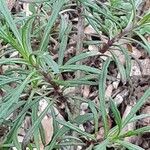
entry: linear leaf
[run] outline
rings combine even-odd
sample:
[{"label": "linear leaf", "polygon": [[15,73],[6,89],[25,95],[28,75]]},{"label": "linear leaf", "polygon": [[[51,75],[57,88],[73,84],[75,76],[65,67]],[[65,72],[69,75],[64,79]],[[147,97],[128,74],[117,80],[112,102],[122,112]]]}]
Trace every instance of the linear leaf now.
[{"label": "linear leaf", "polygon": [[135,32],[142,40],[147,48],[148,49],[146,49],[150,56],[150,43],[146,40],[144,36],[139,33],[140,32],[135,31]]},{"label": "linear leaf", "polygon": [[65,64],[65,65],[69,65],[81,60],[82,60],[89,57],[99,55],[101,54],[98,52],[94,52],[96,51],[92,52],[88,52],[82,53],[76,56],[75,56],[67,61]]},{"label": "linear leaf", "polygon": [[148,99],[150,96],[150,87],[149,90],[148,88],[142,97],[141,97],[131,110],[129,114],[127,116],[123,122],[123,127],[127,124],[128,124],[131,119],[133,118],[136,113],[141,107]]},{"label": "linear leaf", "polygon": [[138,23],[138,24],[142,25],[148,23],[150,23],[150,12],[148,11],[142,18]]},{"label": "linear leaf", "polygon": [[[51,69],[55,72],[53,73],[59,73],[59,66],[58,65],[52,58],[49,54],[45,52],[42,56],[39,57],[41,57],[41,61],[40,62],[44,61],[42,62],[45,63],[44,65],[46,68],[44,69],[48,70]],[[47,64],[48,65],[48,69],[46,66],[45,64]]]},{"label": "linear leaf", "polygon": [[98,131],[98,122],[99,118],[98,113],[92,101],[89,101],[88,104],[89,104],[89,108],[90,108],[93,114],[94,118],[94,121],[95,125],[94,123],[95,129],[95,135]]},{"label": "linear leaf", "polygon": [[138,146],[128,142],[124,141],[119,141],[119,140],[116,142],[130,150],[144,150],[144,149]]},{"label": "linear leaf", "polygon": [[69,34],[72,28],[72,24],[70,23],[68,23],[68,25],[63,34],[60,45],[58,54],[59,58],[58,56],[58,63],[60,67],[63,63],[64,56],[67,45]]},{"label": "linear leaf", "polygon": [[139,120],[150,117],[150,114],[141,114],[137,116],[134,116],[130,121],[130,122],[134,122],[138,120]]},{"label": "linear leaf", "polygon": [[16,88],[15,92],[11,93],[11,95],[9,99],[4,103],[1,105],[0,110],[1,114],[0,112],[0,120],[1,118],[0,123],[3,123],[1,121],[6,118],[7,118],[9,114],[8,115],[9,110],[12,106],[18,102],[20,96],[26,85],[29,81],[29,80],[34,73],[35,72],[33,72],[28,75],[28,76],[21,85]]},{"label": "linear leaf", "polygon": [[75,79],[71,80],[68,80],[64,81],[60,80],[54,80],[57,84],[65,86],[73,86],[86,85],[96,85],[99,83],[92,81],[90,81],[82,79]]},{"label": "linear leaf", "polygon": [[[37,115],[38,111],[38,107],[39,105],[37,102],[34,106],[33,108],[32,106],[32,113],[31,120],[32,118],[32,123],[33,125],[38,118],[38,113]],[[40,141],[39,136],[40,138],[39,133],[39,129],[37,128],[33,134],[33,136],[36,147],[37,150],[40,150],[40,142],[39,139]]]},{"label": "linear leaf", "polygon": [[106,150],[107,145],[109,144],[109,140],[107,139],[105,140],[101,143],[93,148],[95,149],[93,150]]},{"label": "linear leaf", "polygon": [[96,11],[97,13],[102,15],[113,22],[118,25],[121,30],[122,28],[120,24],[119,24],[111,13],[105,13],[107,12],[103,10],[105,9],[101,9],[95,2],[88,0],[83,0],[85,1],[81,0],[80,1],[83,5],[84,6],[86,7],[84,8],[91,8],[91,9]]},{"label": "linear leaf", "polygon": [[5,32],[1,26],[0,31],[0,38],[2,39],[7,43],[8,43],[20,53],[23,57],[24,58],[26,58],[27,60],[27,58],[26,54],[22,48],[18,43],[18,42],[12,35],[8,30],[6,33],[6,30]]},{"label": "linear leaf", "polygon": [[[71,129],[65,126],[63,126],[63,127],[58,130],[58,131],[54,136],[52,140],[48,146],[47,146],[45,150],[51,150],[56,146],[57,140],[58,139],[64,135],[64,134],[70,130]],[[85,122],[93,119],[93,115],[91,114],[86,113],[88,114],[77,116],[79,117],[75,118],[74,123],[76,123],[78,125],[85,123]]]},{"label": "linear leaf", "polygon": [[108,57],[103,65],[101,72],[101,73],[99,81],[99,96],[100,106],[100,110],[102,115],[102,119],[104,127],[105,133],[105,137],[107,136],[108,132],[108,124],[107,115],[105,101],[105,88],[106,84],[107,72],[108,67],[111,61],[110,57],[109,59]]},{"label": "linear leaf", "polygon": [[18,140],[18,130],[16,130],[16,131],[13,135],[13,143],[15,148],[17,148],[17,150],[21,150],[21,145]]},{"label": "linear leaf", "polygon": [[121,131],[122,121],[120,113],[116,105],[113,100],[112,98],[110,102],[110,107],[114,116],[115,121],[118,126],[119,129],[119,133]]},{"label": "linear leaf", "polygon": [[78,127],[69,122],[66,122],[62,120],[56,119],[56,121],[57,121],[61,124],[79,133],[80,134],[92,139],[95,140],[94,136],[83,131]]},{"label": "linear leaf", "polygon": [[51,101],[41,114],[40,114],[38,118],[32,126],[28,131],[23,140],[22,145],[22,149],[23,149],[27,146],[28,142],[33,135],[34,132],[38,129],[41,122],[44,117],[52,105],[53,103],[53,101]]},{"label": "linear leaf", "polygon": [[125,69],[123,65],[113,51],[111,51],[111,53],[115,62],[116,62],[116,64],[119,70],[120,75],[121,73],[122,82],[125,83],[126,83],[127,80],[126,73]]},{"label": "linear leaf", "polygon": [[25,107],[22,107],[21,111],[17,117],[14,121],[14,123],[9,132],[7,135],[7,137],[5,141],[3,142],[6,143],[11,143],[13,140],[13,135],[18,129],[19,127],[20,129],[20,125],[21,126],[25,116],[28,111],[32,106],[33,108],[35,103],[36,104],[39,100],[38,98],[33,100],[32,102],[32,99],[35,93],[34,94],[34,90],[32,90],[30,95],[25,105],[23,106]]},{"label": "linear leaf", "polygon": [[123,138],[137,135],[142,134],[144,134],[146,132],[150,132],[150,126],[146,126],[135,130],[127,131],[129,132],[125,133],[124,134],[119,136],[119,138]]},{"label": "linear leaf", "polygon": [[22,30],[22,42],[24,50],[29,54],[32,53],[31,42],[31,34],[32,24],[34,20],[33,16],[34,17],[33,15],[32,17],[31,17],[26,21],[21,30]]},{"label": "linear leaf", "polygon": [[20,64],[28,64],[21,58],[1,58],[0,61],[0,65],[9,64],[17,64],[15,63]]},{"label": "linear leaf", "polygon": [[50,17],[44,31],[42,40],[40,46],[40,51],[46,51],[46,50],[48,43],[49,39],[49,35],[53,25],[57,18],[59,14],[59,12],[64,4],[65,4],[66,0],[57,0],[53,5],[53,9]]},{"label": "linear leaf", "polygon": [[1,75],[0,78],[0,87],[4,86],[6,84],[13,82],[18,81],[24,78],[18,78],[20,77],[16,78],[11,77],[13,78],[9,77],[8,77],[4,79],[3,80]]},{"label": "linear leaf", "polygon": [[9,26],[11,29],[13,33],[18,41],[21,47],[22,45],[21,36],[17,28],[11,15],[9,9],[8,9],[6,4],[6,0],[1,0],[0,3],[0,12],[4,15],[5,19],[9,25]]},{"label": "linear leaf", "polygon": [[63,73],[65,70],[68,71],[70,70],[73,71],[79,70],[92,73],[96,74],[100,74],[101,72],[101,70],[88,66],[84,65],[63,65],[65,66],[61,66],[60,69],[62,69]]},{"label": "linear leaf", "polygon": [[123,53],[125,57],[126,63],[125,61],[126,66],[125,64],[126,68],[125,69],[126,71],[126,75],[127,79],[129,79],[131,70],[131,57],[128,51],[128,50],[121,46],[117,45]]}]

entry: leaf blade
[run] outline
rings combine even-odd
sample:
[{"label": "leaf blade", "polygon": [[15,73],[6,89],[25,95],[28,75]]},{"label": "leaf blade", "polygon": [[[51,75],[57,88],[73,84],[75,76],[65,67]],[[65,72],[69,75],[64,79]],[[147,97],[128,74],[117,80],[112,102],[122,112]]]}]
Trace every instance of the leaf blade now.
[{"label": "leaf blade", "polygon": [[105,101],[105,87],[107,75],[107,70],[109,65],[111,61],[110,57],[109,59],[108,57],[104,64],[102,68],[100,77],[99,82],[99,94],[100,110],[102,115],[103,125],[104,125],[105,137],[107,136],[108,132],[108,127],[109,129],[108,124],[107,115]]}]

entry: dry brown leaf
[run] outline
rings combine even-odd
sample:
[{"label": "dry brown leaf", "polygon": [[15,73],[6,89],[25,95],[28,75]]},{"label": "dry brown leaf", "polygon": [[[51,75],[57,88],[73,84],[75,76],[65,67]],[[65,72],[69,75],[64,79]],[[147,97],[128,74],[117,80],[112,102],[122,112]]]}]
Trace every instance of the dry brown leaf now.
[{"label": "dry brown leaf", "polygon": [[105,128],[101,127],[98,132],[96,139],[99,141],[102,141],[104,138],[104,129]]},{"label": "dry brown leaf", "polygon": [[[41,121],[44,130],[45,136],[45,141],[47,145],[51,140],[53,135],[53,119],[50,114],[48,114],[42,119],[42,123]],[[39,105],[39,110],[38,115],[40,115],[47,106],[48,104],[46,100],[45,99],[41,99],[43,100],[40,100]],[[44,145],[42,143],[42,139],[40,142],[40,150],[44,150]]]},{"label": "dry brown leaf", "polygon": [[89,96],[90,92],[90,86],[89,85],[85,85],[83,88],[83,92],[81,93],[83,93],[83,97],[86,98]]},{"label": "dry brown leaf", "polygon": [[81,111],[80,110],[80,115],[83,115],[87,112],[88,108],[88,103],[82,103],[80,107]]},{"label": "dry brown leaf", "polygon": [[132,60],[131,63],[132,64],[131,67],[131,71],[130,76],[141,76],[142,74],[141,75],[141,70],[139,64],[134,60]]},{"label": "dry brown leaf", "polygon": [[105,92],[105,96],[108,98],[110,98],[112,94],[113,89],[113,85],[111,84],[109,85],[108,86]]},{"label": "dry brown leaf", "polygon": [[10,10],[12,10],[13,6],[14,7],[16,0],[7,0],[6,2],[9,9]]},{"label": "dry brown leaf", "polygon": [[[142,119],[141,118],[140,125],[143,126],[150,126],[150,117]],[[146,106],[142,109],[141,114],[150,114],[150,106]]]},{"label": "dry brown leaf", "polygon": [[98,52],[99,50],[98,46],[94,45],[89,45],[88,49],[89,51],[93,51]]},{"label": "dry brown leaf", "polygon": [[32,15],[32,13],[29,9],[29,3],[23,3],[23,9],[26,14],[26,16],[28,16]]},{"label": "dry brown leaf", "polygon": [[146,75],[150,75],[150,64],[149,66],[150,62],[150,59],[146,58],[147,59],[138,60],[138,62],[134,60],[131,61],[132,64],[130,76],[137,76]]},{"label": "dry brown leaf", "polygon": [[142,54],[137,48],[133,47],[132,46],[132,51],[131,55],[138,59],[139,58],[143,55]]},{"label": "dry brown leaf", "polygon": [[125,89],[119,93],[115,96],[114,101],[116,105],[120,105],[123,101],[125,97],[129,94],[129,90]]},{"label": "dry brown leaf", "polygon": [[140,60],[140,62],[142,70],[142,74],[144,75],[148,75],[149,77],[150,73],[150,59],[146,58],[148,59]]},{"label": "dry brown leaf", "polygon": [[129,42],[129,44],[126,44],[128,51],[133,52],[132,46]]},{"label": "dry brown leaf", "polygon": [[[50,116],[46,116],[42,119],[42,123],[41,121],[44,130],[45,136],[45,141],[47,145],[51,140],[53,135],[53,118]],[[40,146],[40,150],[44,150],[44,146],[41,141]]]},{"label": "dry brown leaf", "polygon": [[84,33],[87,34],[97,34],[97,33],[91,25],[87,26],[84,30]]},{"label": "dry brown leaf", "polygon": [[113,85],[114,89],[117,89],[121,80],[121,76],[120,73],[118,73],[117,78],[118,80],[113,82]]},{"label": "dry brown leaf", "polygon": [[150,0],[145,0],[145,5],[143,9],[147,11],[148,10],[150,10]]}]

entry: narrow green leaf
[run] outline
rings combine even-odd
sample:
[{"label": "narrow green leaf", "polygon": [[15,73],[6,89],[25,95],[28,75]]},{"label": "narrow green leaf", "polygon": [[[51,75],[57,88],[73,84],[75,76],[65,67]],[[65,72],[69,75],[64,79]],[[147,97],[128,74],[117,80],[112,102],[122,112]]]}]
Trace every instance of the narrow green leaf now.
[{"label": "narrow green leaf", "polygon": [[54,3],[53,4],[53,9],[50,17],[44,31],[42,40],[40,46],[40,51],[46,51],[49,39],[49,35],[53,25],[57,18],[62,7],[66,2],[66,0],[58,0]]},{"label": "narrow green leaf", "polygon": [[132,22],[133,26],[134,26],[136,19],[135,21],[136,17],[136,9],[135,0],[129,0],[130,4],[131,2],[132,8],[132,10],[131,17],[133,12],[133,18],[132,16],[133,20],[132,19],[133,24]]},{"label": "narrow green leaf", "polygon": [[133,31],[142,39],[143,42],[147,48],[148,49],[146,49],[150,56],[150,44],[145,38],[145,37],[138,32],[137,31]]},{"label": "narrow green leaf", "polygon": [[23,115],[15,122],[7,135],[7,137],[5,137],[4,142],[3,140],[4,144],[9,144],[13,142],[13,135],[17,132],[18,128],[20,128],[22,124],[22,123],[24,120],[25,115]]},{"label": "narrow green leaf", "polygon": [[34,20],[33,16],[34,17],[33,15],[32,17],[31,17],[26,21],[21,30],[22,30],[22,42],[24,50],[29,54],[33,53],[32,52],[31,43],[31,34],[32,24]]},{"label": "narrow green leaf", "polygon": [[57,37],[61,40],[64,34],[66,29],[67,29],[68,24],[68,20],[69,20],[67,16],[66,18],[66,16],[62,14],[61,16],[60,14],[61,19],[60,26],[59,37]]},{"label": "narrow green leaf", "polygon": [[44,117],[52,105],[53,103],[53,101],[51,101],[45,109],[39,116],[38,118],[32,126],[28,131],[23,140],[22,145],[22,149],[24,149],[27,145],[30,139],[33,135],[34,132],[38,129],[41,122]]},{"label": "narrow green leaf", "polygon": [[148,99],[150,96],[150,88],[148,89],[147,89],[143,96],[140,98],[131,110],[129,114],[127,116],[123,122],[123,127],[127,124],[128,124],[131,119],[133,118],[136,113],[141,107]]},{"label": "narrow green leaf", "polygon": [[39,100],[38,98],[33,100],[32,102],[33,95],[34,97],[35,92],[36,91],[32,90],[30,95],[26,103],[22,109],[20,110],[22,110],[14,121],[14,123],[9,132],[7,135],[7,137],[4,141],[4,143],[8,143],[7,144],[12,142],[13,140],[13,136],[16,131],[17,133],[17,131],[20,127],[21,126],[23,121],[26,114],[30,108],[34,107],[34,103],[35,105]]},{"label": "narrow green leaf", "polygon": [[54,135],[55,135],[60,127],[59,126],[58,122],[56,121],[57,113],[55,111],[54,107],[51,108],[51,113],[53,120],[53,125],[54,131],[53,129]]},{"label": "narrow green leaf", "polygon": [[124,141],[119,141],[119,140],[116,142],[130,150],[144,150],[144,149],[138,146],[128,142]]},{"label": "narrow green leaf", "polygon": [[150,114],[141,114],[137,116],[135,116],[129,121],[132,122],[137,122],[135,121],[139,120],[150,117]]},{"label": "narrow green leaf", "polygon": [[[103,15],[105,17],[113,22],[118,25],[119,28],[122,29],[121,25],[117,22],[114,16],[110,13],[107,13],[105,12],[109,10],[107,10],[101,9],[95,2],[88,0],[83,0],[85,1],[81,0],[80,1],[83,5],[85,8],[90,8],[95,11],[99,14]],[[99,23],[101,23],[100,21]]]},{"label": "narrow green leaf", "polygon": [[70,33],[72,28],[72,24],[70,23],[68,23],[68,25],[65,30],[62,37],[59,49],[58,56],[59,56],[58,59],[58,63],[60,67],[63,63],[64,55],[65,55],[65,51],[67,47],[67,45],[69,34]]},{"label": "narrow green leaf", "polygon": [[21,150],[21,145],[18,140],[18,132],[17,134],[18,130],[16,130],[16,131],[13,135],[13,143],[15,148],[17,148],[17,150]]},{"label": "narrow green leaf", "polygon": [[[37,102],[34,106],[33,108],[32,106],[32,113],[31,117],[32,121],[32,124],[34,124],[38,118],[38,113],[37,115],[38,111],[38,107],[39,105]],[[34,130],[36,131],[33,133],[34,140],[37,150],[40,150],[40,141],[39,136],[40,138],[39,133],[39,129],[38,128]]]},{"label": "narrow green leaf", "polygon": [[126,62],[124,63],[126,63],[125,67],[126,65],[125,71],[126,69],[126,76],[128,80],[130,78],[131,66],[131,57],[128,51],[128,50],[121,46],[119,46],[117,45],[123,53],[125,57]]},{"label": "narrow green leaf", "polygon": [[47,71],[51,69],[52,69],[54,73],[59,73],[59,66],[58,65],[47,52],[45,52],[39,56],[41,65],[42,65],[42,69],[45,68],[43,69]]},{"label": "narrow green leaf", "polygon": [[106,150],[107,145],[109,144],[109,140],[107,139],[105,140],[101,143],[93,148],[95,149],[93,150]]},{"label": "narrow green leaf", "polygon": [[21,58],[1,58],[0,61],[0,65],[9,64],[9,65],[12,64],[28,64]]},{"label": "narrow green leaf", "polygon": [[75,118],[74,123],[76,123],[78,125],[85,123],[87,121],[93,120],[93,114],[91,113],[86,113],[88,114],[80,115],[79,116]]},{"label": "narrow green leaf", "polygon": [[34,73],[35,72],[33,72],[28,75],[28,76],[21,85],[16,88],[15,92],[11,93],[11,97],[4,103],[1,105],[0,110],[1,114],[0,112],[0,120],[1,118],[0,124],[1,122],[1,121],[9,116],[8,111],[9,113],[9,110],[12,106],[18,102],[20,96],[26,85],[29,81],[29,80]]},{"label": "narrow green leaf", "polygon": [[85,16],[87,20],[89,23],[98,34],[100,34],[99,25],[106,33],[107,31],[107,30],[105,26],[100,23],[100,25],[94,16],[89,16],[89,12],[86,13],[85,11]]},{"label": "narrow green leaf", "polygon": [[76,56],[75,56],[67,61],[65,64],[66,65],[68,65],[76,63],[76,62],[84,59],[92,56],[100,55],[100,53],[98,52],[93,51],[95,52],[88,52],[82,53]]},{"label": "narrow green leaf", "polygon": [[119,136],[119,138],[123,138],[132,136],[144,134],[146,132],[150,132],[150,126],[146,126],[135,130],[128,131],[128,132],[123,134]]},{"label": "narrow green leaf", "polygon": [[6,4],[6,0],[0,0],[0,12],[4,15],[5,19],[9,25],[9,26],[11,29],[13,33],[18,41],[20,45],[21,47],[22,45],[22,43],[21,36],[17,28],[11,15],[9,9],[8,9]]},{"label": "narrow green leaf", "polygon": [[[58,131],[54,136],[52,140],[49,144],[45,149],[46,150],[51,150],[56,146],[57,140],[58,139],[61,137],[63,137],[64,134],[70,130],[71,129],[65,126],[63,126],[63,127],[58,130]],[[93,119],[93,114],[92,114],[86,113],[88,114],[77,116],[79,117],[75,118],[74,123],[76,123],[78,125],[85,123],[85,122]]]},{"label": "narrow green leaf", "polygon": [[89,101],[88,103],[91,110],[93,114],[94,118],[95,134],[96,135],[98,131],[98,127],[99,119],[98,113],[95,107],[95,106],[92,101]]},{"label": "narrow green leaf", "polygon": [[71,71],[69,70],[74,71],[79,70],[92,73],[96,74],[100,74],[101,72],[101,70],[88,66],[84,65],[63,65],[65,66],[61,66],[60,69],[62,69],[63,73],[65,71]]},{"label": "narrow green leaf", "polygon": [[80,79],[76,79],[72,80],[68,80],[66,81],[58,80],[54,80],[57,84],[65,86],[69,86],[69,87],[73,86],[86,85],[98,85],[98,83],[93,81],[84,80]]},{"label": "narrow green leaf", "polygon": [[18,78],[20,77],[16,78],[11,77],[13,78],[9,77],[4,79],[2,79],[2,76],[0,76],[0,87],[4,86],[5,84],[9,84],[9,83],[18,81],[24,78]]},{"label": "narrow green leaf", "polygon": [[110,57],[109,59],[108,57],[107,59],[103,65],[99,81],[99,96],[100,106],[100,110],[102,115],[102,119],[104,127],[105,133],[105,137],[107,136],[109,128],[108,125],[107,115],[105,101],[105,90],[106,82],[107,74],[107,70],[111,61]]},{"label": "narrow green leaf", "polygon": [[8,31],[6,33],[1,26],[0,31],[0,38],[2,39],[7,43],[8,43],[20,53],[23,57],[23,58],[27,59],[27,55],[26,54],[20,45],[19,43],[18,45],[18,41],[11,35],[13,34]]},{"label": "narrow green leaf", "polygon": [[[16,110],[25,104],[25,101],[20,101],[16,103],[15,102],[12,106],[11,104],[11,109],[10,107],[7,111],[7,116],[9,116]],[[6,103],[7,103],[7,102],[6,101]]]},{"label": "narrow green leaf", "polygon": [[58,139],[64,135],[65,133],[69,131],[69,128],[63,126],[62,128],[58,129],[57,133],[55,134],[53,138],[49,144],[45,149],[46,150],[53,150],[57,143],[57,139]]},{"label": "narrow green leaf", "polygon": [[116,62],[116,64],[119,70],[120,75],[121,73],[122,82],[125,83],[126,83],[127,80],[126,73],[125,69],[123,65],[113,51],[111,51],[111,53],[115,62]]},{"label": "narrow green leaf", "polygon": [[82,140],[77,137],[71,136],[67,136],[67,135],[61,138],[64,140],[69,139],[74,140],[80,142],[82,142]]},{"label": "narrow green leaf", "polygon": [[140,25],[147,24],[145,23],[150,23],[150,12],[148,11],[141,19],[138,23]]},{"label": "narrow green leaf", "polygon": [[79,133],[80,134],[85,136],[91,139],[95,140],[94,136],[83,131],[78,127],[69,122],[66,122],[62,120],[56,119],[56,121],[57,121],[61,124]]},{"label": "narrow green leaf", "polygon": [[110,101],[110,107],[114,116],[115,121],[118,126],[119,130],[119,134],[120,133],[122,125],[122,121],[120,113],[116,105],[113,100],[112,98]]}]

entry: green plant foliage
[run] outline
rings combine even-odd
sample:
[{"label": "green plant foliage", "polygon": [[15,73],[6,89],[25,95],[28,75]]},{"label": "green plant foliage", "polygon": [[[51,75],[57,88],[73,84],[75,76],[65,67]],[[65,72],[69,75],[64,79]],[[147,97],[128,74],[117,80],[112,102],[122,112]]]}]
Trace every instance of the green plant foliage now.
[{"label": "green plant foliage", "polygon": [[[125,40],[125,44],[132,43],[139,45],[150,55],[150,44],[146,38],[150,32],[150,11],[146,12],[141,16],[137,13],[142,1],[140,0],[106,0],[106,2],[102,2],[98,0],[80,0],[76,1],[62,0],[40,0],[26,1],[29,5],[29,10],[33,15],[26,16],[24,12],[17,12],[12,13],[7,6],[6,0],[0,0],[0,95],[0,126],[9,128],[6,134],[0,142],[0,149],[7,150],[15,146],[19,150],[24,150],[27,148],[40,150],[41,143],[44,147],[44,150],[62,149],[63,150],[73,150],[80,146],[84,149],[85,147],[89,150],[105,150],[109,147],[125,148],[131,150],[143,150],[143,148],[125,141],[125,138],[145,133],[150,131],[150,126],[143,127],[128,131],[124,131],[125,126],[132,122],[145,118],[150,117],[150,114],[141,114],[137,116],[136,114],[150,97],[150,88],[146,90],[143,95],[132,108],[129,114],[123,119],[113,98],[107,99],[105,94],[107,82],[117,81],[116,77],[112,77],[110,73],[109,68],[112,62],[116,65],[118,73],[121,75],[121,82],[124,86],[130,79],[132,53],[120,42]],[[47,117],[51,116],[53,120],[53,132],[52,139],[48,139],[49,143],[47,141],[42,124],[42,121],[45,116]],[[81,90],[84,85],[98,89],[97,96],[98,100],[97,104],[85,96],[85,98],[80,94]],[[26,130],[21,143],[18,138],[19,133],[25,123],[26,117],[30,118],[30,125]],[[99,132],[99,122],[101,118],[104,131],[104,136],[103,141],[99,142],[98,136]],[[83,31],[87,26],[91,26],[95,32],[90,35],[83,35],[78,31]],[[82,103],[87,104],[90,111],[80,115],[80,107]],[[86,61],[96,57],[101,62],[99,66],[86,63]],[[115,52],[116,50],[122,53],[125,58],[125,64],[122,64]],[[115,125],[113,128],[109,127],[109,113],[112,113]],[[40,101],[46,100],[47,105],[39,115]],[[87,123],[91,123],[93,127],[92,131],[87,132],[84,128]],[[98,51],[86,50],[89,45],[93,45],[98,47]],[[77,25],[80,19],[83,19],[83,27]],[[81,47],[80,53],[76,52],[77,47]],[[69,47],[73,48],[73,52],[68,52]],[[92,39],[91,36],[96,37],[96,41]],[[67,73],[68,79],[63,78]]]}]

